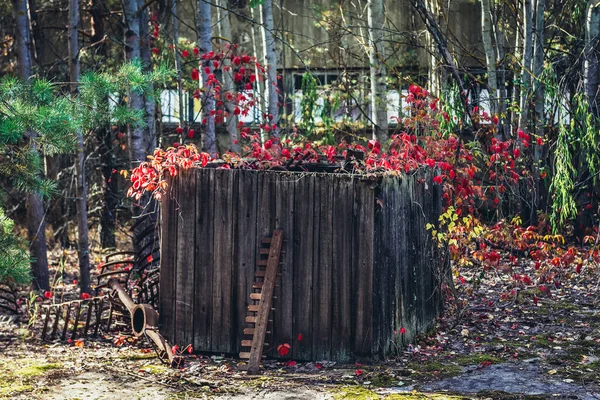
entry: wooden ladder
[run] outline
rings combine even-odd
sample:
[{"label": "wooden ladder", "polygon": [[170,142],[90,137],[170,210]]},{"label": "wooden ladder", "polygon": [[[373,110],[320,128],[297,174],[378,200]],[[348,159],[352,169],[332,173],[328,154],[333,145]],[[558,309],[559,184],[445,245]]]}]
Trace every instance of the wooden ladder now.
[{"label": "wooden ladder", "polygon": [[[269,318],[273,300],[273,292],[278,271],[279,262],[283,239],[283,232],[280,228],[273,232],[272,238],[263,238],[259,252],[260,256],[257,262],[257,269],[255,273],[255,280],[252,286],[253,293],[250,293],[250,300],[254,303],[248,306],[249,315],[245,320],[247,324],[253,324],[255,327],[248,327],[244,329],[244,335],[250,335],[253,339],[241,341],[241,347],[250,347],[250,352],[240,352],[240,358],[249,359],[248,366],[248,374],[257,374],[259,370]],[[267,256],[266,260],[263,256]]]}]

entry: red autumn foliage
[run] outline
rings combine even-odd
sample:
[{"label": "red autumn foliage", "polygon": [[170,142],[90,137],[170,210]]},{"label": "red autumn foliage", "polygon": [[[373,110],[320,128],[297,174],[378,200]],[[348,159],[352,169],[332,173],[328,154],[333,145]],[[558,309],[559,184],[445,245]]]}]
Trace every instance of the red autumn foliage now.
[{"label": "red autumn foliage", "polygon": [[287,343],[283,343],[285,344],[282,344],[277,347],[277,351],[279,355],[279,356],[284,357],[288,355],[291,348],[291,346]]}]

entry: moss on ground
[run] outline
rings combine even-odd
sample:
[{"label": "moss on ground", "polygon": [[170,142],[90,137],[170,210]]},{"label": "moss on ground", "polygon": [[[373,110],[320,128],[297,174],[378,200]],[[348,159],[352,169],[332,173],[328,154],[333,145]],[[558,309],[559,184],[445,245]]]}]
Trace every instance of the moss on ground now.
[{"label": "moss on ground", "polygon": [[[334,389],[332,392],[334,400],[378,400],[383,397],[375,391],[361,386],[344,386]],[[456,400],[469,399],[469,397],[453,395],[452,394],[418,393],[413,391],[413,392],[390,394],[392,395],[382,396],[387,400]]]},{"label": "moss on ground", "polygon": [[34,385],[39,377],[44,376],[61,369],[62,365],[58,363],[40,363],[33,360],[25,359],[13,360],[10,363],[6,362],[0,362],[0,373],[3,377],[0,380],[0,398],[10,399],[19,394],[34,390]]}]

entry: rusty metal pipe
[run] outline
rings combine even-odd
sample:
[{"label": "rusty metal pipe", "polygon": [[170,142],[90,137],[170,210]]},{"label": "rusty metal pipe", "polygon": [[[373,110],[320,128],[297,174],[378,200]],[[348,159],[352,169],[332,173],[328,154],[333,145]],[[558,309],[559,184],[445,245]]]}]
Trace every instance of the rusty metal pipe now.
[{"label": "rusty metal pipe", "polygon": [[133,333],[137,337],[144,335],[154,342],[158,354],[161,358],[166,357],[171,367],[179,367],[184,359],[181,356],[173,354],[173,350],[166,340],[158,331],[158,327],[159,315],[150,304],[135,304],[127,292],[122,286],[118,280],[113,278],[109,280],[108,285],[116,294],[125,307],[127,308],[131,316],[131,325]]}]

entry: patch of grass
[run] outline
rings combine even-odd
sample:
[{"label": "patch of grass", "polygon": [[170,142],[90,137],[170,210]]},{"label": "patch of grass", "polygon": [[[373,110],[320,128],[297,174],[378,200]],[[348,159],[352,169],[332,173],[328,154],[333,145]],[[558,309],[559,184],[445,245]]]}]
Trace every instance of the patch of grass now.
[{"label": "patch of grass", "polygon": [[143,360],[153,359],[157,358],[157,357],[156,353],[152,352],[150,353],[141,353],[125,355],[121,356],[120,359],[128,361]]},{"label": "patch of grass", "polygon": [[487,354],[472,354],[460,356],[454,359],[454,360],[458,365],[463,366],[476,365],[480,364],[484,362],[488,362],[492,364],[497,364],[503,362],[503,359]]},{"label": "patch of grass", "polygon": [[535,345],[545,347],[551,347],[555,346],[555,344],[547,338],[551,337],[553,336],[546,334],[538,334],[540,335],[536,335],[535,339],[533,342]]},{"label": "patch of grass", "polygon": [[393,386],[398,383],[398,378],[396,378],[390,375],[384,373],[380,373],[368,377],[368,380],[372,383],[370,384],[376,387],[388,387]]},{"label": "patch of grass", "polygon": [[267,376],[261,376],[256,378],[241,382],[243,384],[249,387],[256,388],[264,387],[264,386],[274,382],[277,380],[273,377]]},{"label": "patch of grass", "polygon": [[165,366],[161,364],[150,364],[138,368],[142,371],[148,372],[154,374],[160,374],[169,371],[169,369]]},{"label": "patch of grass", "polygon": [[411,369],[419,373],[424,374],[434,374],[438,377],[451,377],[459,375],[463,372],[463,368],[455,363],[449,364],[442,363],[438,361],[428,361],[426,362],[419,362],[421,363],[412,362],[407,365],[407,368]]}]

